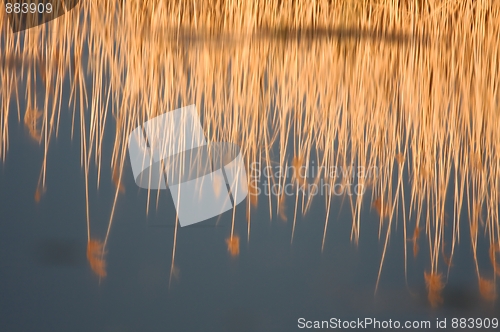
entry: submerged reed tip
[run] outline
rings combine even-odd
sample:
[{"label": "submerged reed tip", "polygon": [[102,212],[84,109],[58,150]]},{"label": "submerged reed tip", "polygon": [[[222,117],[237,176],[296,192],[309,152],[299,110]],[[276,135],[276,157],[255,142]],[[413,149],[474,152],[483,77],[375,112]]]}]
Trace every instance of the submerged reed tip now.
[{"label": "submerged reed tip", "polygon": [[106,272],[106,263],[104,257],[105,253],[103,243],[98,240],[89,239],[87,246],[87,259],[93,272],[97,275],[102,278],[106,277],[107,273]]},{"label": "submerged reed tip", "polygon": [[38,187],[35,192],[34,199],[36,203],[39,203],[41,199],[42,193],[42,189],[39,187]]},{"label": "submerged reed tip", "polygon": [[118,190],[120,194],[124,194],[125,192],[125,188],[120,178],[120,173],[118,169],[116,168],[114,168],[112,174],[112,180],[115,186]]},{"label": "submerged reed tip", "polygon": [[395,158],[399,165],[402,165],[404,162],[404,155],[401,153],[397,153],[395,157]]},{"label": "submerged reed tip", "polygon": [[495,301],[497,297],[496,292],[496,287],[495,283],[491,280],[480,277],[479,278],[479,288],[481,296],[481,297],[487,301],[491,302]]},{"label": "submerged reed tip", "polygon": [[227,247],[228,245],[228,250],[231,256],[234,257],[238,256],[239,254],[239,237],[236,235],[234,235],[227,239],[226,238]]},{"label": "submerged reed tip", "polygon": [[382,202],[382,199],[380,198],[376,198],[378,199],[375,199],[372,205],[375,209],[381,218],[388,218],[391,214],[391,209],[390,205],[386,202]]},{"label": "submerged reed tip", "polygon": [[444,287],[444,283],[442,281],[442,275],[435,272],[424,272],[425,281],[428,294],[428,298],[429,302],[433,308],[440,306],[443,302],[442,291]]}]

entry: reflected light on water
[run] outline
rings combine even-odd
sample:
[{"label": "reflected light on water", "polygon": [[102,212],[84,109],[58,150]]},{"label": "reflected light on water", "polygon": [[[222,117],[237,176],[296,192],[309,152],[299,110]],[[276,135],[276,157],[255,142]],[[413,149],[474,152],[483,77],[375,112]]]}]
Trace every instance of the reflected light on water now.
[{"label": "reflected light on water", "polygon": [[[126,193],[123,182],[129,133],[136,127],[166,111],[194,103],[202,110],[203,126],[211,141],[239,142],[247,170],[252,164],[290,166],[297,170],[314,162],[323,169],[358,167],[378,169],[377,177],[356,179],[370,189],[363,195],[344,197],[352,213],[351,240],[358,241],[363,223],[361,212],[368,195],[380,219],[379,237],[385,242],[380,264],[379,278],[390,236],[402,215],[405,241],[405,266],[410,249],[416,258],[421,244],[429,247],[428,268],[422,275],[432,307],[440,304],[447,277],[464,223],[469,228],[481,295],[488,301],[496,299],[495,280],[482,278],[482,274],[499,275],[497,256],[500,240],[499,206],[500,180],[500,91],[500,6],[498,1],[476,1],[475,7],[450,1],[438,7],[420,1],[371,3],[311,1],[242,1],[238,8],[229,1],[224,9],[214,11],[215,1],[145,1],[137,5],[137,1],[81,1],[73,11],[47,24],[16,35],[9,30],[4,12],[0,12],[0,43],[5,53],[0,59],[0,155],[4,162],[9,144],[8,117],[23,118],[26,131],[45,151],[34,200],[39,203],[46,188],[47,155],[51,141],[58,135],[63,92],[69,94],[73,135],[78,129],[82,164],[86,180],[87,257],[92,270],[100,277],[106,276],[104,257],[118,199]],[[283,195],[258,195],[263,176],[250,179],[247,207],[247,242],[250,238],[252,208],[257,208],[259,199],[268,201],[270,218],[277,216],[287,222],[287,206],[293,210],[292,244],[298,213],[308,214],[313,197],[299,190],[300,186],[320,182],[353,184],[353,176],[334,179],[324,172],[310,178],[298,172],[290,179],[280,178],[277,182],[294,181],[296,192],[289,200]],[[98,186],[102,167],[110,166],[115,187],[114,201],[104,242],[91,239],[88,186]],[[104,132],[112,128],[115,134],[110,165],[102,165]],[[240,238],[234,232],[236,220],[233,212],[231,232],[225,243],[232,258],[240,254]],[[479,266],[476,255],[478,241],[489,241],[491,266]],[[327,232],[332,196],[327,194],[322,249],[328,248]],[[97,184],[89,183],[88,172],[94,166],[99,173]],[[171,276],[179,273],[174,265],[177,224],[174,233]],[[148,193],[148,210],[150,201],[159,202],[160,192]],[[463,209],[468,211],[467,221],[461,215]],[[450,252],[443,254],[446,239]],[[25,99],[25,109],[20,109],[21,98]],[[446,221],[445,209],[453,212]],[[69,82],[69,91],[62,89]]]}]

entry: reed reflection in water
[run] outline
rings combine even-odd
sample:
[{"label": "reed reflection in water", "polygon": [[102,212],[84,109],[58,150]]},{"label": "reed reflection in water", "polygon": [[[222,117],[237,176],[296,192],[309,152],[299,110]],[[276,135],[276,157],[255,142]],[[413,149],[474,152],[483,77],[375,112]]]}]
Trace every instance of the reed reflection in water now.
[{"label": "reed reflection in water", "polygon": [[[499,274],[500,230],[499,217],[500,169],[499,96],[500,4],[495,1],[401,2],[385,1],[268,1],[139,1],[82,1],[75,10],[49,24],[15,35],[9,30],[4,13],[0,13],[0,44],[5,51],[0,60],[0,125],[2,129],[0,154],[5,161],[9,143],[8,117],[23,119],[28,133],[45,151],[33,200],[40,202],[46,189],[47,154],[51,141],[58,136],[62,93],[70,94],[73,125],[80,127],[81,163],[86,178],[88,257],[92,270],[101,277],[106,276],[104,255],[114,219],[116,203],[125,192],[124,182],[128,135],[134,128],[168,110],[195,103],[202,111],[204,131],[210,141],[226,141],[239,143],[248,171],[254,164],[309,169],[312,164],[324,170],[377,169],[376,177],[352,175],[334,177],[321,171],[311,177],[294,174],[270,179],[265,185],[293,183],[295,195],[256,195],[264,180],[250,174],[246,221],[234,220],[226,242],[230,256],[238,257],[244,236],[234,233],[234,223],[247,222],[247,243],[251,238],[252,212],[262,198],[270,205],[269,217],[293,223],[291,238],[292,245],[298,214],[307,214],[314,196],[299,190],[308,184],[359,185],[368,188],[364,195],[344,195],[352,214],[351,240],[357,244],[363,225],[361,210],[370,207],[379,214],[379,238],[384,244],[377,285],[394,228],[403,226],[405,267],[412,262],[407,255],[419,256],[419,248],[428,247],[428,266],[422,273],[431,305],[439,306],[449,273],[460,273],[452,268],[454,255],[461,237],[471,237],[479,292],[487,302],[496,299],[496,278]],[[89,205],[89,186],[99,186],[101,167],[111,167],[116,190],[106,233],[99,242],[91,232],[92,211]],[[328,251],[328,223],[335,217],[330,208],[334,194],[325,193],[324,235],[317,248]],[[110,127],[116,132],[110,165],[102,165],[103,134]],[[160,192],[149,191],[148,205],[159,204]],[[174,230],[171,276],[178,273],[174,265],[177,223]],[[97,183],[89,183],[90,168],[97,168]],[[491,265],[479,264],[477,256],[489,255]],[[477,251],[479,241],[486,241],[490,251]],[[19,109],[19,98],[25,98],[26,109]],[[293,218],[287,218],[287,207],[293,209]],[[367,194],[372,206],[365,206]],[[27,91],[18,89],[22,81]],[[63,89],[66,81],[71,89]]]}]

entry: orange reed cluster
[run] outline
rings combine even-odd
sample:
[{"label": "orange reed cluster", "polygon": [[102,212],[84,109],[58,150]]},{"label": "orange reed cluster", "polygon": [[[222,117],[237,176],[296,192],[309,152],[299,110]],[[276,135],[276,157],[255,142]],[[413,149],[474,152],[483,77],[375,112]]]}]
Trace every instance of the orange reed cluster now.
[{"label": "orange reed cluster", "polygon": [[227,239],[226,240],[226,241],[228,248],[229,253],[230,251],[231,256],[235,257],[239,255],[239,237],[236,235],[234,235]]},{"label": "orange reed cluster", "polygon": [[91,268],[94,273],[100,277],[106,277],[106,263],[104,257],[105,252],[103,250],[103,245],[101,241],[95,240],[89,240],[87,247],[87,258],[90,264]]},{"label": "orange reed cluster", "polygon": [[444,285],[442,281],[442,275],[434,272],[428,273],[424,272],[426,286],[428,293],[428,299],[432,307],[437,307],[443,303],[442,292]]}]

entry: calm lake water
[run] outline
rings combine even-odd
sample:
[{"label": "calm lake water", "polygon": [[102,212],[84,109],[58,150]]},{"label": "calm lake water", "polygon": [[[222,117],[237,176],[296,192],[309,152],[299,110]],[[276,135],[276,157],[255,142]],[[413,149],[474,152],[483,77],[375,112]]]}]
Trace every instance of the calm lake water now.
[{"label": "calm lake water", "polygon": [[[461,239],[456,247],[448,278],[446,267],[439,270],[444,276],[443,304],[435,309],[428,303],[424,272],[430,270],[428,242],[421,242],[419,254],[414,259],[409,239],[413,233],[412,227],[404,237],[402,203],[397,207],[378,287],[377,279],[385,242],[386,227],[379,233],[380,217],[373,205],[375,195],[368,187],[359,216],[362,226],[357,243],[352,238],[352,213],[348,195],[333,196],[329,211],[328,226],[323,251],[322,246],[327,210],[324,196],[315,196],[307,212],[301,215],[301,195],[294,229],[295,195],[286,196],[285,221],[276,212],[276,196],[269,207],[268,197],[260,195],[257,207],[252,207],[250,233],[246,213],[247,201],[237,206],[234,215],[234,233],[240,238],[239,255],[230,255],[226,241],[231,233],[233,210],[193,226],[179,228],[176,236],[175,265],[172,269],[176,209],[169,191],[162,190],[156,207],[156,190],[147,210],[148,192],[136,186],[128,156],[125,160],[122,181],[125,192],[119,195],[106,248],[107,277],[101,279],[93,273],[87,260],[87,239],[85,177],[81,161],[80,128],[77,124],[72,138],[73,108],[69,106],[71,85],[67,78],[63,88],[61,117],[58,136],[52,138],[47,156],[46,190],[38,203],[34,198],[44,157],[43,146],[34,141],[21,121],[17,120],[17,104],[12,101],[9,117],[9,149],[5,162],[0,163],[0,328],[5,331],[291,331],[299,329],[298,320],[354,320],[368,318],[403,322],[409,320],[430,321],[434,331],[437,319],[447,319],[450,328],[452,318],[500,317],[500,305],[482,300],[477,283],[476,267],[467,222],[460,223]],[[109,112],[103,140],[100,182],[97,189],[97,166],[90,162],[88,198],[92,237],[102,240],[106,233],[116,191],[110,166],[116,135],[115,120]],[[489,264],[487,237],[482,232],[479,236],[477,261],[485,266]],[[402,177],[407,195],[403,202],[407,209],[410,204],[412,179],[406,168]],[[257,45],[242,45],[242,49],[255,47],[266,48],[283,42],[282,38],[270,38],[266,42],[264,35]],[[230,70],[246,63],[229,51],[225,60]],[[280,147],[275,144],[269,151],[272,164],[280,164]],[[278,110],[270,107],[259,126],[266,128]],[[182,52],[195,54],[201,46],[193,39]],[[288,50],[287,41],[276,57],[286,59],[296,49]],[[92,75],[86,74],[84,83],[92,101]],[[178,99],[177,107],[195,104],[201,99]],[[196,70],[187,61],[178,67],[186,66],[190,82]],[[317,46],[314,42],[305,40],[297,49],[307,50]],[[286,147],[288,164],[292,163],[293,149],[291,142]],[[202,119],[212,116],[201,104],[198,108]],[[448,198],[453,202],[454,173],[452,173]],[[409,242],[407,272],[405,277],[405,241]],[[468,220],[467,208],[463,206],[458,212],[463,220]],[[456,214],[451,203],[444,210],[447,217]],[[353,41],[358,46],[372,36],[364,36]],[[21,95],[19,109],[26,110],[26,102]],[[281,96],[270,95],[272,107]],[[303,59],[301,68],[316,65]],[[19,91],[25,91],[27,82],[21,80]],[[84,73],[89,54],[83,53]],[[389,187],[396,191],[397,175]],[[328,36],[321,38],[340,38],[336,32]],[[235,105],[220,105],[231,111]],[[416,222],[413,214],[407,224]],[[407,154],[415,153],[409,145]],[[348,132],[347,137],[360,134]]]}]

